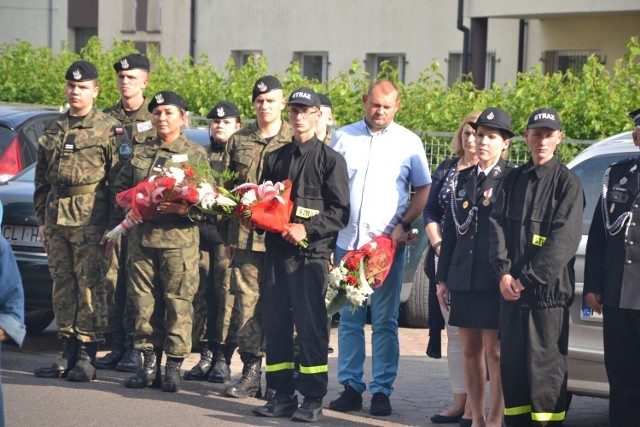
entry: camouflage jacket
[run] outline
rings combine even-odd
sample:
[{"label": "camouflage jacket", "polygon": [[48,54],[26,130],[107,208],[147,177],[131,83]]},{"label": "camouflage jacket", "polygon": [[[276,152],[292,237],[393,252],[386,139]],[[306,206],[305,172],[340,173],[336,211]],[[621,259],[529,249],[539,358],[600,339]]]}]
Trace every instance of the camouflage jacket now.
[{"label": "camouflage jacket", "polygon": [[[124,162],[113,184],[113,190],[115,194],[133,187],[151,175],[156,167],[179,167],[186,162],[194,164],[207,162],[207,154],[205,149],[196,143],[187,139],[182,133],[177,139],[167,145],[158,137],[141,144],[136,145],[129,161]],[[198,230],[196,223],[185,217],[174,215],[164,215],[155,219],[143,222],[132,229],[129,234],[135,242],[145,247],[160,248],[179,248],[199,245]],[[124,219],[124,210],[116,208],[110,223],[111,228]]]},{"label": "camouflage jacket", "polygon": [[[275,150],[291,142],[293,135],[293,130],[287,122],[283,121],[280,131],[268,142],[262,137],[256,121],[249,126],[240,130],[231,136],[227,145],[227,150],[224,162],[225,166],[224,171],[228,170],[237,173],[237,178],[227,186],[232,188],[239,184],[247,182],[257,183],[261,175],[266,154]],[[236,221],[229,221],[225,231],[221,227],[219,230],[225,242],[235,248],[265,252],[264,235],[243,227]]]},{"label": "camouflage jacket", "polygon": [[69,113],[64,113],[56,120],[52,122],[39,139],[35,180],[34,204],[38,224],[74,226],[95,225],[107,224],[111,202],[107,183],[111,171],[118,159],[115,148],[119,139],[115,129],[120,125],[115,119],[99,111],[94,107],[85,118],[70,128],[68,123]]}]

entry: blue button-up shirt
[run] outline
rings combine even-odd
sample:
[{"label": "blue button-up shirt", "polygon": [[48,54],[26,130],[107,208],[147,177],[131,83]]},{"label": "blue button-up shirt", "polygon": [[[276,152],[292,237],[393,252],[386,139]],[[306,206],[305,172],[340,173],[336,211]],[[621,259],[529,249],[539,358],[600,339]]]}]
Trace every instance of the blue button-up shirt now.
[{"label": "blue button-up shirt", "polygon": [[337,130],[332,137],[331,146],[345,158],[348,170],[350,197],[350,216],[348,226],[339,233],[337,243],[339,247],[349,250],[356,249],[367,243],[375,236],[391,232],[407,209],[409,202],[410,186],[419,187],[432,183],[424,148],[421,140],[416,134],[393,122],[380,132],[372,133],[365,121],[362,120]]}]

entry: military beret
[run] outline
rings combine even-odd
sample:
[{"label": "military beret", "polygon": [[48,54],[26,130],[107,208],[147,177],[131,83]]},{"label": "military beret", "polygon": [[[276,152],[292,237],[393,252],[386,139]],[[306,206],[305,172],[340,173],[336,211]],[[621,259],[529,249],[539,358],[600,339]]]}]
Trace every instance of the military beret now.
[{"label": "military beret", "polygon": [[231,102],[225,101],[221,101],[215,105],[206,117],[209,119],[218,119],[238,117],[239,118],[241,114],[237,106]]},{"label": "military beret", "polygon": [[65,79],[67,80],[79,82],[89,81],[98,79],[98,73],[95,65],[90,62],[81,60],[73,62],[66,72]]},{"label": "military beret", "polygon": [[301,87],[301,88],[294,90],[291,94],[288,101],[288,105],[301,105],[311,107],[320,107],[320,99],[317,93],[311,89],[306,87]]},{"label": "military beret", "polygon": [[627,114],[634,122],[636,126],[640,126],[640,109],[635,109],[637,110],[632,111]]},{"label": "military beret", "polygon": [[327,107],[332,108],[332,103],[330,99],[327,95],[322,93],[318,93],[318,95],[320,99],[320,105],[323,107]]},{"label": "military beret", "polygon": [[156,107],[160,105],[173,105],[178,107],[185,111],[189,110],[188,109],[187,105],[183,98],[174,92],[170,91],[161,91],[154,96],[148,106],[149,113],[153,111]]},{"label": "military beret", "polygon": [[117,62],[113,66],[116,72],[123,70],[142,69],[149,71],[150,67],[149,61],[147,57],[143,55],[134,53],[123,57]]},{"label": "military beret", "polygon": [[547,108],[541,108],[535,110],[530,116],[528,120],[527,129],[532,128],[547,128],[555,130],[561,130],[562,126],[559,115],[555,110]]},{"label": "military beret", "polygon": [[477,130],[480,125],[485,126],[493,129],[497,129],[506,132],[510,139],[514,134],[511,128],[512,128],[511,118],[507,112],[497,107],[489,107],[483,111],[476,121],[468,124],[474,129]]},{"label": "military beret", "polygon": [[258,79],[255,83],[253,89],[252,101],[254,101],[256,97],[262,94],[275,90],[283,88],[281,82],[275,77],[271,75],[267,75]]}]

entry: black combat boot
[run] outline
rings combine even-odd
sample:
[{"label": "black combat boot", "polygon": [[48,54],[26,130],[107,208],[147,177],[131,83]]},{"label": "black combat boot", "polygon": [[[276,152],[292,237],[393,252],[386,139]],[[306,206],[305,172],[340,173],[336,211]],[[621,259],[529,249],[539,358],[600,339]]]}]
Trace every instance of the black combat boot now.
[{"label": "black combat boot", "polygon": [[68,372],[67,379],[68,381],[77,382],[88,382],[96,379],[96,367],[95,367],[98,344],[94,342],[86,343],[80,342],[78,346],[77,355],[77,360],[74,367]]},{"label": "black combat boot", "polygon": [[75,337],[66,337],[62,339],[63,350],[59,358],[50,364],[37,367],[34,372],[35,376],[46,378],[65,378],[69,370],[70,370],[76,365],[78,342]]},{"label": "black combat boot", "polygon": [[115,370],[121,372],[127,372],[136,373],[142,364],[142,359],[141,352],[134,348],[134,341],[133,336],[127,336],[124,342],[124,352],[123,356],[120,361],[116,364]]},{"label": "black combat boot", "polygon": [[260,385],[261,371],[261,366],[262,358],[251,355],[247,353],[242,353],[241,357],[244,363],[243,368],[242,375],[238,382],[225,388],[224,392],[225,396],[238,398],[255,397],[261,397],[261,389]]},{"label": "black combat boot", "polygon": [[157,377],[159,369],[160,362],[155,351],[153,350],[142,350],[143,358],[143,363],[135,375],[125,379],[124,385],[128,388],[140,388],[151,387]]},{"label": "black combat boot", "polygon": [[167,361],[165,367],[165,374],[161,384],[161,390],[165,392],[179,392],[181,389],[181,384],[180,369],[183,362],[183,358],[179,358],[167,357]]},{"label": "black combat boot", "polygon": [[221,346],[214,352],[213,359],[213,365],[207,381],[214,383],[226,383],[230,381],[231,372],[230,367],[231,359],[236,347],[235,345],[227,344]]},{"label": "black combat boot", "polygon": [[200,352],[201,356],[198,364],[193,367],[190,371],[185,372],[184,377],[185,380],[193,380],[202,381],[207,379],[212,369],[213,355],[214,354],[207,343],[202,343],[200,348]]},{"label": "black combat boot", "polygon": [[124,331],[120,330],[113,333],[113,340],[111,350],[112,351],[102,357],[97,359],[95,365],[96,369],[111,370],[115,369],[117,364],[121,361],[125,353]]}]

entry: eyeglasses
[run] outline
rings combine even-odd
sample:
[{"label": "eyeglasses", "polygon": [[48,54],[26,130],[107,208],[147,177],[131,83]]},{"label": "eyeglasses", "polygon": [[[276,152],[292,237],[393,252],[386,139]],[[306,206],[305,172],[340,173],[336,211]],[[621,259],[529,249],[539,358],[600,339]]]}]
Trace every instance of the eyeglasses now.
[{"label": "eyeglasses", "polygon": [[298,110],[300,109],[294,108],[289,108],[288,110],[288,114],[293,117],[295,117],[299,115],[304,118],[306,118],[318,112],[318,109]]}]

